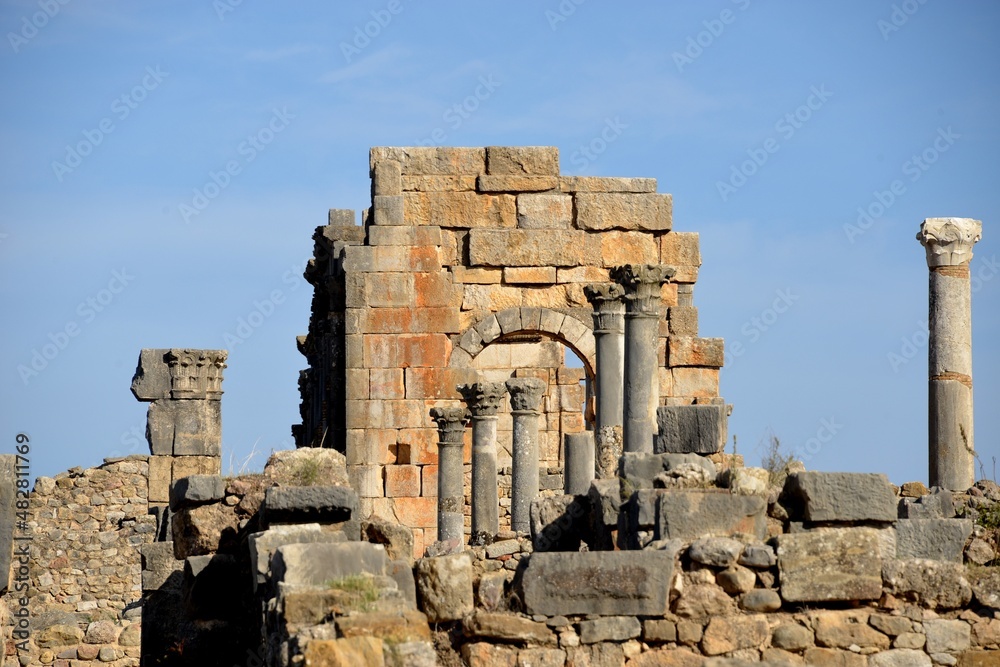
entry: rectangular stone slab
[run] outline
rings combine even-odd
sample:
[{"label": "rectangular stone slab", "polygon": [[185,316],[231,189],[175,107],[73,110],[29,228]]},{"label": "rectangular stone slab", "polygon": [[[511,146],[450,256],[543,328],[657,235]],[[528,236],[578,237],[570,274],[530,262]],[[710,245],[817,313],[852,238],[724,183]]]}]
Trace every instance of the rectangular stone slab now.
[{"label": "rectangular stone slab", "polygon": [[561,267],[599,264],[600,254],[599,239],[580,230],[544,229],[512,229],[508,230],[486,229],[472,229],[469,233],[469,253],[471,266],[496,266],[500,267],[523,266],[554,266]]},{"label": "rectangular stone slab", "polygon": [[886,476],[881,474],[855,473],[802,472],[788,475],[781,496],[782,505],[787,509],[792,521],[801,520],[815,522],[895,521],[897,517],[897,505],[894,492]]},{"label": "rectangular stone slab", "polygon": [[673,552],[648,550],[642,551],[533,553],[523,577],[524,600],[529,614],[562,615],[581,614],[661,616],[669,610],[669,587],[673,572]]},{"label": "rectangular stone slab", "polygon": [[732,535],[738,533],[751,534],[763,540],[767,534],[766,513],[766,500],[758,496],[745,496],[726,493],[710,493],[694,491],[681,491],[663,490],[660,494],[654,539],[673,539],[692,540],[705,535]]},{"label": "rectangular stone slab", "polygon": [[882,562],[877,531],[870,528],[825,528],[806,532],[777,536],[777,555],[782,597],[786,602],[808,602],[870,600],[879,599],[882,592]]},{"label": "rectangular stone slab", "polygon": [[897,557],[901,559],[922,559],[962,563],[965,544],[973,529],[972,521],[968,519],[953,519],[901,519],[896,523],[897,547]]},{"label": "rectangular stone slab", "polygon": [[726,405],[683,405],[681,406],[666,406],[657,408],[657,420],[659,431],[654,440],[654,452],[711,454],[724,450],[727,437]]}]

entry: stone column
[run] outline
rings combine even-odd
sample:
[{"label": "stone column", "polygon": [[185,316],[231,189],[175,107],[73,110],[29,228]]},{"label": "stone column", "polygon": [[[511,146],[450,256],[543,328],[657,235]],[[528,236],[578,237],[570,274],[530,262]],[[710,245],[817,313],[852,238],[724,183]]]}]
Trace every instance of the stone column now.
[{"label": "stone column", "polygon": [[612,268],[611,279],[623,286],[626,307],[625,320],[625,354],[623,448],[625,452],[652,452],[658,403],[657,348],[659,333],[661,286],[673,276],[676,270],[666,265],[635,265],[631,264]]},{"label": "stone column", "polygon": [[624,318],[624,288],[614,283],[585,285],[584,292],[593,307],[594,333],[596,345],[596,387],[597,401],[594,438],[596,443],[596,474],[598,478],[605,479],[616,477],[619,458],[622,452],[622,440],[625,331]]},{"label": "stone column", "polygon": [[539,407],[540,401],[547,388],[546,383],[538,378],[515,378],[507,381],[506,386],[509,392],[513,419],[511,515],[511,529],[518,532],[530,532],[530,504],[538,494],[539,486],[538,419],[540,414]]},{"label": "stone column", "polygon": [[953,490],[965,490],[975,482],[975,457],[973,431],[971,300],[969,263],[973,255],[972,246],[981,239],[982,225],[981,221],[965,218],[927,218],[922,224],[917,238],[925,248],[930,275],[929,280],[929,482],[931,486],[940,486]]},{"label": "stone column", "polygon": [[463,441],[465,428],[468,422],[466,408],[431,408],[430,417],[437,423],[439,436],[438,448],[438,502],[437,541],[463,540]]},{"label": "stone column", "polygon": [[568,495],[586,495],[595,476],[595,441],[593,432],[586,431],[578,433],[565,433],[564,440],[565,461],[564,468],[564,492]]},{"label": "stone column", "polygon": [[497,414],[507,390],[502,382],[477,382],[472,384],[459,385],[457,389],[462,395],[469,408],[472,418],[473,441],[472,448],[472,461],[471,518],[472,544],[479,544],[484,534],[493,539],[499,531],[499,510],[497,456]]}]

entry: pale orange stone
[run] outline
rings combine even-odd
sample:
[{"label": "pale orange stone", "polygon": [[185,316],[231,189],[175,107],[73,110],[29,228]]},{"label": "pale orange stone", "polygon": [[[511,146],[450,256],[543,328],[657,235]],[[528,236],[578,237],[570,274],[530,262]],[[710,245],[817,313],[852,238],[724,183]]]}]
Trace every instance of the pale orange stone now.
[{"label": "pale orange stone", "polygon": [[421,480],[420,467],[413,465],[389,465],[384,467],[385,491],[385,497],[415,497],[420,496],[421,488]]},{"label": "pale orange stone", "polygon": [[437,497],[403,497],[393,499],[394,514],[401,523],[412,528],[436,528],[437,512]]}]

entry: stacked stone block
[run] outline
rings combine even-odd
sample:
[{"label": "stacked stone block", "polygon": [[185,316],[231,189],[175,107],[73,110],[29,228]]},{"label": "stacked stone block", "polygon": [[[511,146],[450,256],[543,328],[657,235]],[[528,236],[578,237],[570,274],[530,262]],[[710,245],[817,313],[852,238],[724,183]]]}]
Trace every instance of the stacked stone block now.
[{"label": "stacked stone block", "polygon": [[221,403],[223,372],[228,352],[222,350],[175,349],[142,349],[132,385],[132,391],[137,400],[150,403],[147,419],[147,438],[152,455],[149,459],[149,501],[152,507],[165,507],[169,501],[170,488],[174,481],[190,475],[219,475],[221,465]]},{"label": "stacked stone block", "polygon": [[[593,382],[596,350],[591,312],[583,286],[608,281],[611,267],[631,263],[676,265],[677,279],[661,288],[662,306],[677,313],[673,329],[661,310],[654,378],[660,402],[700,403],[717,399],[721,344],[699,339],[691,292],[700,264],[697,235],[672,232],[672,196],[656,192],[656,179],[561,176],[557,149],[551,147],[379,148],[371,150],[372,206],[361,214],[362,226],[351,228],[347,214],[317,232],[317,257],[308,273],[316,289],[309,334],[299,340],[310,366],[301,379],[303,423],[295,427],[298,445],[344,447],[363,512],[396,519],[412,527],[417,543],[435,524],[436,433],[428,410],[458,404],[456,386],[476,381],[476,371],[493,365],[479,360],[503,343],[527,347],[517,337],[546,337],[572,349],[583,361],[587,382]],[[561,473],[560,451],[563,436],[586,428],[579,409],[564,410],[549,399],[541,423],[539,441],[543,472]],[[576,404],[580,389],[557,381],[563,402]],[[506,419],[502,413],[498,425],[500,466],[504,466]],[[670,337],[678,337],[672,359],[667,359]]]}]

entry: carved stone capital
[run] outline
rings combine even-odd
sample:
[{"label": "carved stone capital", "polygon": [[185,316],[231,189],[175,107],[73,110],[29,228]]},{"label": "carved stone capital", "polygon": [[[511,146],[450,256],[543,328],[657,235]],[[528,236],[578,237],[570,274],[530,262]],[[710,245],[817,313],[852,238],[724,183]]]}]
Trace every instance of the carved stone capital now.
[{"label": "carved stone capital", "polygon": [[506,386],[499,382],[474,382],[476,383],[458,385],[457,389],[467,404],[472,417],[484,417],[497,415],[500,407],[507,392]]},{"label": "carved stone capital", "polygon": [[659,316],[659,306],[661,294],[661,286],[676,274],[676,267],[661,265],[651,265],[629,264],[611,268],[610,273],[611,279],[622,286],[625,291],[623,298],[625,300],[627,313],[631,315],[648,316]]},{"label": "carved stone capital", "polygon": [[623,287],[616,283],[597,283],[585,285],[584,290],[585,296],[592,305],[595,333],[622,333],[624,329],[624,316],[625,304],[623,298],[625,291]]},{"label": "carved stone capital", "polygon": [[967,263],[973,257],[972,246],[982,238],[982,221],[966,218],[929,218],[924,220],[916,237],[925,248],[928,267],[957,266]]},{"label": "carved stone capital", "polygon": [[430,418],[437,423],[439,438],[439,445],[443,446],[452,445],[461,445],[463,441],[465,428],[469,419],[467,409],[460,407],[435,407],[430,410]]},{"label": "carved stone capital", "polygon": [[170,397],[174,399],[201,399],[218,400],[223,392],[221,388],[223,369],[226,368],[227,350],[169,349],[164,356],[169,370],[171,384]]},{"label": "carved stone capital", "polygon": [[513,412],[538,412],[541,399],[547,389],[547,383],[537,378],[513,378],[506,381],[506,387],[510,394],[510,404]]}]

